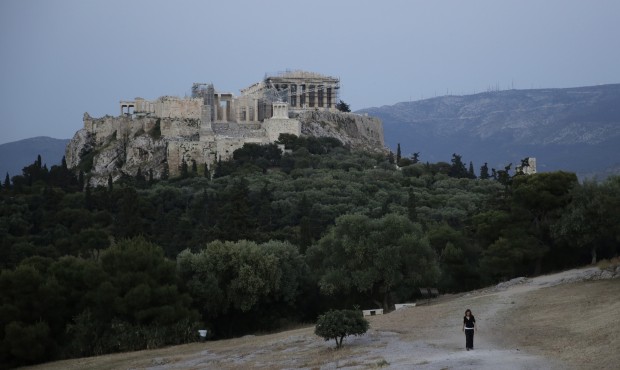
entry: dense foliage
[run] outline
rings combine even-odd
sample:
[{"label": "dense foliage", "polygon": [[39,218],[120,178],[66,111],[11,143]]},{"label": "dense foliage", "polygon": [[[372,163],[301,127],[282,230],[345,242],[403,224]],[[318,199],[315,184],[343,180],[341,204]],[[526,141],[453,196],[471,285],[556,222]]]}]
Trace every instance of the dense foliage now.
[{"label": "dense foliage", "polygon": [[451,163],[421,163],[419,152],[410,158],[350,151],[335,139],[299,138],[284,134],[279,141],[288,147],[285,155],[274,145],[248,145],[234,153],[234,160],[217,163],[212,170],[186,163],[180,177],[158,181],[143,173],[95,189],[87,185],[88,173],[71,173],[63,163],[48,170],[39,157],[18,176],[7,176],[0,189],[0,363],[11,366],[55,359],[153,347],[195,340],[198,326],[207,328],[219,338],[313,321],[324,311],[355,306],[390,308],[394,303],[415,299],[418,286],[435,286],[445,292],[464,291],[517,276],[537,274],[572,267],[617,254],[620,231],[620,178],[580,184],[573,173],[557,172],[528,175],[510,173],[510,166],[497,171],[482,165],[480,180],[456,153]]},{"label": "dense foliage", "polygon": [[343,340],[346,337],[352,335],[358,336],[366,333],[369,327],[369,323],[363,316],[361,311],[348,309],[349,310],[331,310],[318,317],[315,329],[315,334],[322,337],[327,341],[331,339],[334,339],[336,343],[336,348],[341,348]]}]

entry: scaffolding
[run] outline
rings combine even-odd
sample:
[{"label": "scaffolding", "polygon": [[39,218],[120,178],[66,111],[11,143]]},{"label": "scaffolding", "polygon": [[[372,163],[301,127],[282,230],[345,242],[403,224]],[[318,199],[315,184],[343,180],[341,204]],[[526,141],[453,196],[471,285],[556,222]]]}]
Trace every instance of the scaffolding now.
[{"label": "scaffolding", "polygon": [[339,78],[322,75],[317,73],[297,70],[287,70],[287,71],[270,74],[266,74],[262,81],[242,90],[242,95],[259,99],[260,108],[263,113],[262,117],[265,118],[269,116],[268,110],[273,103],[280,102],[285,102],[289,104],[291,111],[299,111],[311,108],[317,108],[330,109],[334,108],[338,101],[340,83]]},{"label": "scaffolding", "polygon": [[214,87],[212,83],[193,83],[192,88],[192,98],[203,98],[203,105],[210,108],[210,118],[211,122],[215,121],[216,117],[215,115],[217,111],[215,108],[215,101],[214,99],[215,91]]}]

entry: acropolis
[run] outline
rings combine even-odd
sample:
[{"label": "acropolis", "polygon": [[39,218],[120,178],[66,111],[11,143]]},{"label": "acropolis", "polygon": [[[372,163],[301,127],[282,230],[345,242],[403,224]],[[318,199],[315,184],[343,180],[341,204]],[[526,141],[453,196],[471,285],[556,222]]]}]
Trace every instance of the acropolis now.
[{"label": "acropolis", "polygon": [[209,167],[219,160],[231,159],[233,152],[247,143],[267,144],[275,142],[281,134],[324,136],[332,136],[353,147],[363,147],[384,151],[382,122],[375,118],[349,113],[339,112],[336,108],[339,97],[340,82],[338,78],[311,72],[295,70],[266,75],[261,81],[241,89],[239,95],[217,90],[211,83],[194,83],[191,88],[191,96],[185,97],[164,96],[154,100],[138,98],[119,101],[119,116],[91,117],[88,113],[84,114],[83,122],[84,128],[76,133],[66,152],[67,164],[70,168],[76,168],[89,153],[92,158],[92,168],[87,169],[94,185],[100,184],[103,177],[111,176],[115,179],[123,175],[130,175],[139,169],[151,171],[158,178],[166,171],[175,176],[183,162],[192,162]]}]

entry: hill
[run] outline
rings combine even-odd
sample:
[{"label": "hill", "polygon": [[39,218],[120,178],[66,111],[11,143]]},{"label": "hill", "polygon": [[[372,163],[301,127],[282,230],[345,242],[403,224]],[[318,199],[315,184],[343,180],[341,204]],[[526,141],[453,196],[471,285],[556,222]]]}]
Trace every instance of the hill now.
[{"label": "hill", "polygon": [[43,163],[50,167],[61,163],[62,158],[65,154],[65,148],[70,139],[58,139],[42,136],[40,136],[3,144],[0,145],[0,173],[3,181],[7,171],[11,177],[22,173],[22,168],[33,163],[36,159],[38,155],[41,155]]},{"label": "hill", "polygon": [[400,142],[403,154],[419,152],[422,161],[449,161],[451,153],[461,154],[466,161],[473,161],[477,170],[485,162],[498,169],[511,162],[516,163],[526,157],[536,157],[539,171],[565,170],[575,172],[581,177],[597,175],[604,176],[618,172],[620,147],[620,83],[598,86],[558,89],[513,90],[489,92],[463,96],[446,96],[412,102],[402,102],[395,105],[364,109],[357,112],[378,117],[383,120],[386,144],[395,149]]},{"label": "hill", "polygon": [[[333,342],[326,342],[313,334],[313,326],[274,334],[184,345],[155,350],[126,353],[57,362],[37,366],[32,369],[189,368],[216,368],[220,369],[261,368],[267,369],[362,368],[429,369],[452,368],[487,369],[613,369],[620,360],[620,335],[616,329],[616,318],[620,305],[616,298],[620,292],[620,267],[616,266],[603,271],[595,267],[574,270],[530,279],[520,278],[485,289],[463,294],[441,297],[427,305],[403,309],[381,316],[370,317],[371,328],[365,336],[346,338],[343,349],[335,352]],[[465,308],[471,308],[477,319],[478,330],[474,339],[475,351],[464,351],[464,339],[461,330],[461,316]]]}]

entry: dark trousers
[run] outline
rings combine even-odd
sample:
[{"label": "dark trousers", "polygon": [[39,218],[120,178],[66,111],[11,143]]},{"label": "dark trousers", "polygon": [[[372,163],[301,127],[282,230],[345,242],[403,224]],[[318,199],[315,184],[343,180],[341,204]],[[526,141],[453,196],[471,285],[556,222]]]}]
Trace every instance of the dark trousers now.
[{"label": "dark trousers", "polygon": [[466,348],[471,349],[473,349],[474,331],[473,329],[465,329],[466,343]]}]

